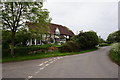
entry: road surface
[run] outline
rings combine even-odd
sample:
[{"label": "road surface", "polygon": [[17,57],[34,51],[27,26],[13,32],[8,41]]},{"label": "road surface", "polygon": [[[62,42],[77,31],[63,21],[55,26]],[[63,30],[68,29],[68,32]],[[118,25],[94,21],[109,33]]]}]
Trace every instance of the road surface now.
[{"label": "road surface", "polygon": [[67,56],[61,57],[57,57],[42,59],[33,60],[17,62],[5,63],[1,66],[3,66],[3,78],[29,78],[27,79],[34,78],[118,78],[118,66],[113,62],[112,62],[108,56],[110,48],[111,47],[102,47],[96,51],[90,52],[84,54],[80,54]]}]

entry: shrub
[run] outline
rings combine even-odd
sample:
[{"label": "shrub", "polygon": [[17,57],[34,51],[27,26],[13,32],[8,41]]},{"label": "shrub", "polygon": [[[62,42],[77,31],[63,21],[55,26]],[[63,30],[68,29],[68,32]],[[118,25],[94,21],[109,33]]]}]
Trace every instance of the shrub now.
[{"label": "shrub", "polygon": [[[43,53],[47,52],[48,48],[52,46],[51,44],[48,44],[44,45],[37,45],[25,47],[16,47],[15,50],[15,56],[19,56],[31,54],[39,53]],[[2,52],[2,57],[7,57],[11,56],[10,53],[10,49],[3,49]]]},{"label": "shrub", "polygon": [[111,50],[110,51],[110,55],[111,59],[120,65],[120,43],[114,43],[112,46]]},{"label": "shrub", "polygon": [[96,33],[97,32],[89,31],[87,32],[82,32],[78,35],[73,38],[73,39],[77,44],[78,42],[78,45],[82,48],[80,49],[86,50],[84,49],[89,49],[93,48],[97,45],[98,45],[99,42],[98,37]]},{"label": "shrub", "polygon": [[[28,55],[28,53],[32,51],[39,50],[41,48],[37,47],[21,47],[13,49],[15,50],[15,56]],[[3,49],[2,52],[2,57],[7,57],[11,56],[10,51],[10,49]]]},{"label": "shrub", "polygon": [[97,46],[99,42],[98,37],[96,33],[97,32],[89,31],[87,32],[80,32],[80,34],[79,35],[75,35],[71,40],[72,41],[69,41],[61,47],[59,48],[60,52],[77,52],[83,50],[91,49],[96,47],[96,44]]},{"label": "shrub", "polygon": [[76,52],[80,51],[80,47],[79,46],[76,42],[72,41],[68,41],[67,43],[63,44],[63,46],[61,47],[59,47],[59,51],[62,52]]},{"label": "shrub", "polygon": [[53,52],[58,51],[58,48],[56,47],[49,47],[48,50],[48,52]]}]

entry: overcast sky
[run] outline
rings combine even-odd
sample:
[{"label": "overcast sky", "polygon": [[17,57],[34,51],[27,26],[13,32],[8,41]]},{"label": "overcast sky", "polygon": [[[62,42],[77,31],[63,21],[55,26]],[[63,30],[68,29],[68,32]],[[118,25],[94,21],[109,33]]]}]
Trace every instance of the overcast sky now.
[{"label": "overcast sky", "polygon": [[108,0],[104,0],[104,2],[101,0],[96,1],[92,0],[90,3],[90,0],[89,1],[89,2],[86,0],[69,0],[47,0],[44,4],[44,8],[47,8],[50,13],[50,17],[52,18],[52,23],[59,24],[65,26],[66,26],[74,32],[75,34],[82,30],[85,31],[92,30],[98,33],[98,35],[102,37],[104,39],[106,39],[109,34],[117,30],[118,30],[118,5],[117,0],[109,0],[109,3]]}]

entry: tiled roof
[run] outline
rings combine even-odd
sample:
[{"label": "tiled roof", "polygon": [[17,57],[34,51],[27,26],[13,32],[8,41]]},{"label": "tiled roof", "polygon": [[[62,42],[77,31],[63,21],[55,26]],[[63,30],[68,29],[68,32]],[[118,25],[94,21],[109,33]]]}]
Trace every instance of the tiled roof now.
[{"label": "tiled roof", "polygon": [[51,34],[55,34],[55,33],[56,28],[58,28],[60,32],[60,34],[72,36],[74,36],[74,33],[66,27],[61,25],[51,23],[50,28],[50,32]]},{"label": "tiled roof", "polygon": [[[56,27],[57,28],[58,28],[60,32],[60,34],[64,35],[73,36],[74,36],[74,33],[66,27],[61,25],[51,23],[50,26],[50,34],[55,34]],[[26,22],[28,23],[26,24],[32,26],[31,30],[32,29],[38,29],[36,27],[38,26],[33,23]]]}]

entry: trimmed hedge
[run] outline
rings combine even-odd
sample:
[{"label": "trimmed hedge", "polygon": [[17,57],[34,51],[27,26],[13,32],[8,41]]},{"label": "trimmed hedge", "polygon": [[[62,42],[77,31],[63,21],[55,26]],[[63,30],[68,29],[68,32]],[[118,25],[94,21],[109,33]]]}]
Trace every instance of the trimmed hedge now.
[{"label": "trimmed hedge", "polygon": [[[34,53],[35,54],[39,52],[40,53],[45,53],[48,49],[48,48],[52,46],[51,44],[48,44],[44,45],[36,45],[25,47],[17,47],[13,50],[15,50],[15,56],[19,56],[33,54]],[[2,57],[10,57],[11,56],[10,51],[10,49],[2,49]]]}]

